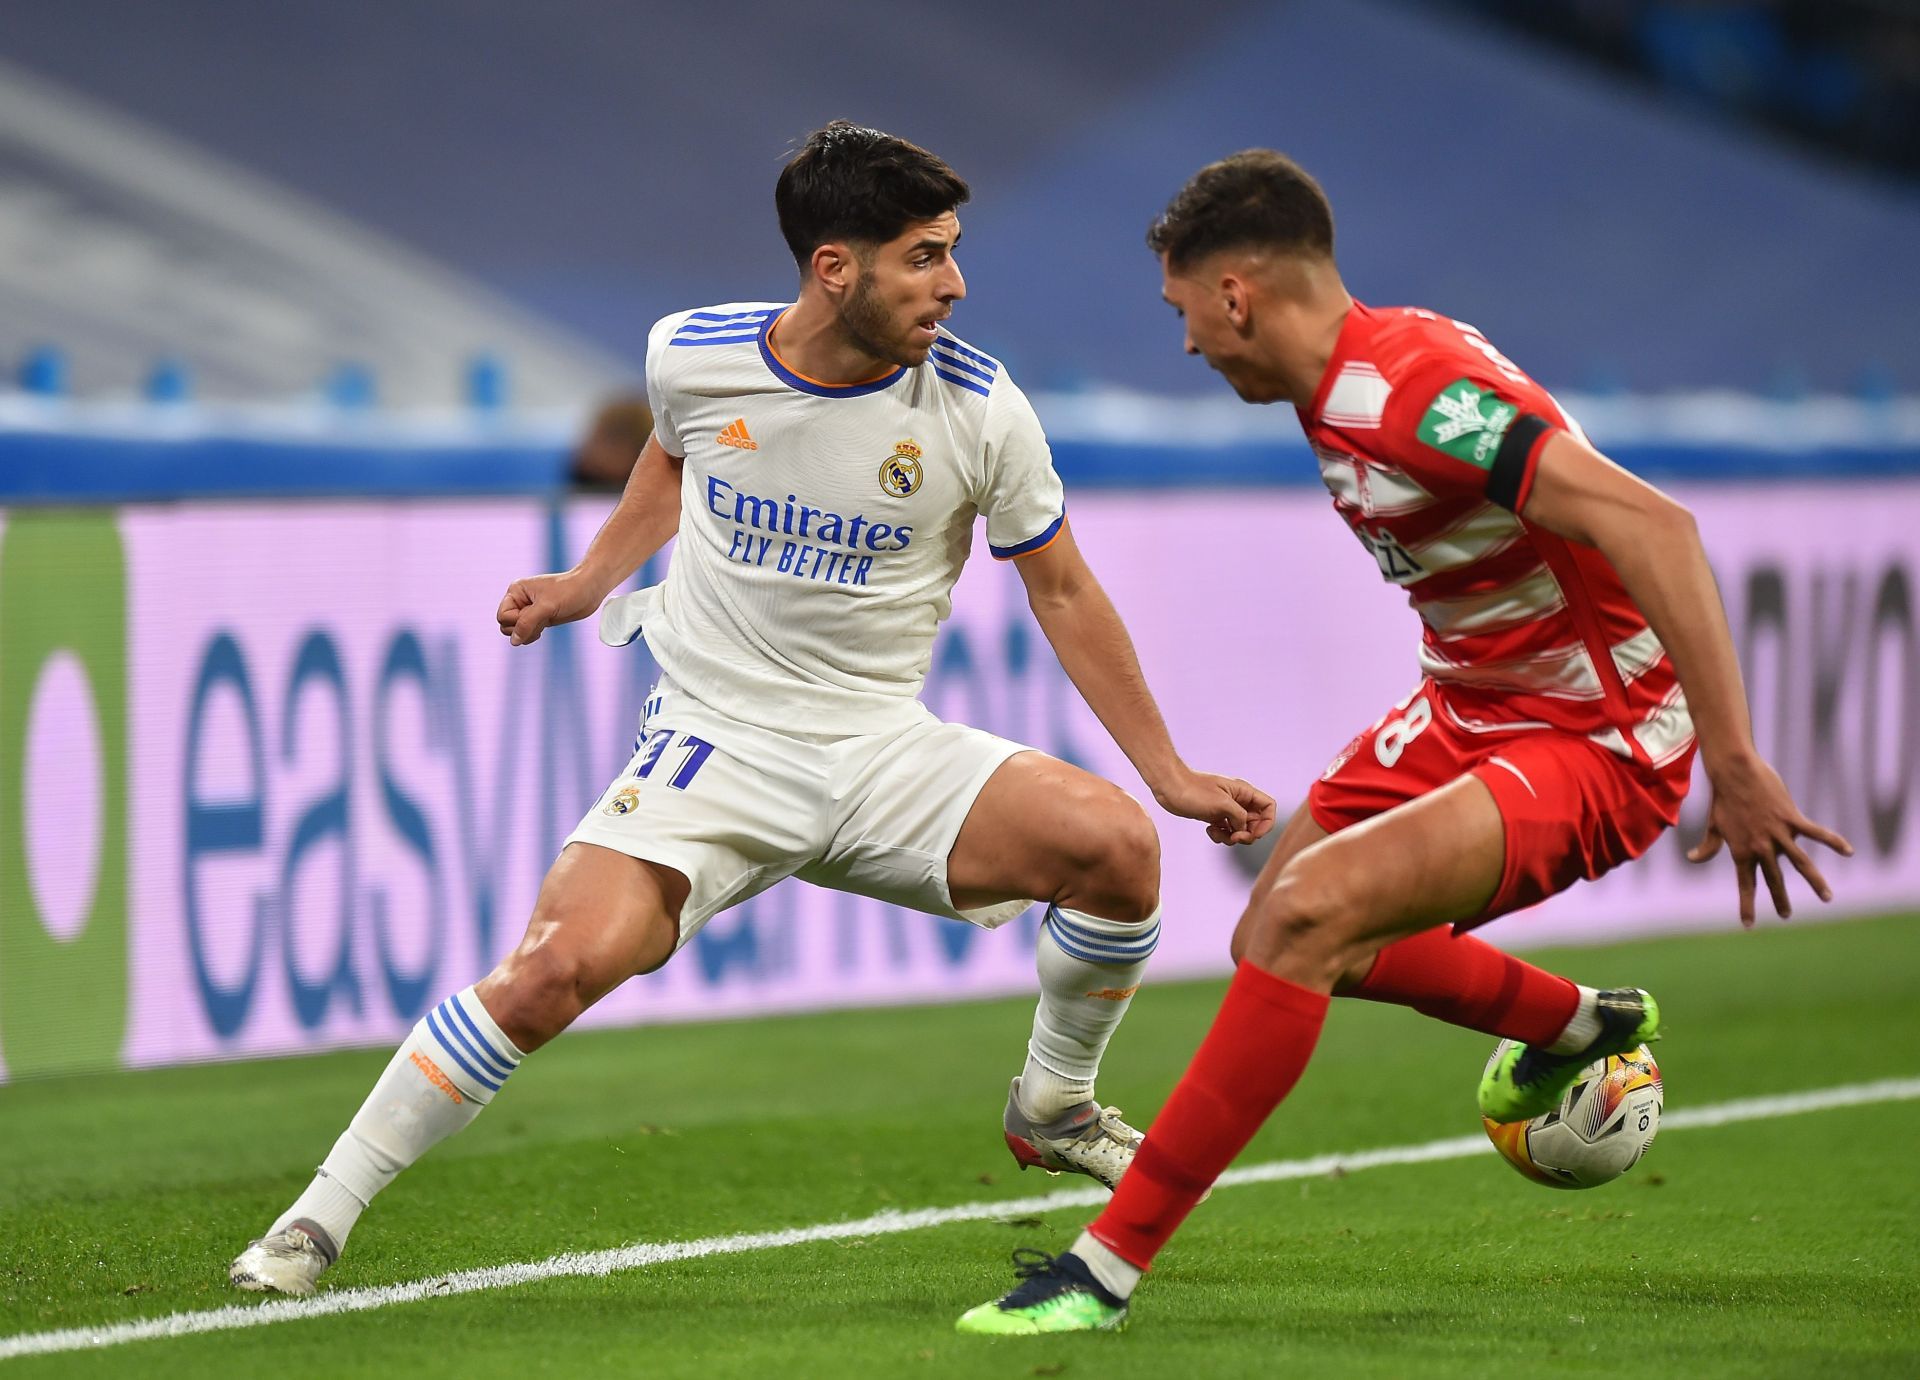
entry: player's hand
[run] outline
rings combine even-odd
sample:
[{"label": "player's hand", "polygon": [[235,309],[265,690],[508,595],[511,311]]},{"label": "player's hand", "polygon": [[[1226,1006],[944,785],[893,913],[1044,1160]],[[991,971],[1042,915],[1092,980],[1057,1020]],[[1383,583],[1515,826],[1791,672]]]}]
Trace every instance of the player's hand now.
[{"label": "player's hand", "polygon": [[496,617],[500,630],[516,646],[535,642],[548,626],[579,620],[597,611],[603,596],[572,571],[534,576],[514,581],[509,587],[499,606]]},{"label": "player's hand", "polygon": [[1734,860],[1738,885],[1741,923],[1747,928],[1755,924],[1756,869],[1764,876],[1775,910],[1782,919],[1790,917],[1792,907],[1779,859],[1786,857],[1824,903],[1832,900],[1832,890],[1822,874],[1796,840],[1802,836],[1820,842],[1842,856],[1851,856],[1854,850],[1848,839],[1802,816],[1783,781],[1770,765],[1756,755],[1727,770],[1709,771],[1712,796],[1706,835],[1687,855],[1690,861],[1702,864],[1718,854],[1724,842]]},{"label": "player's hand", "polygon": [[1244,780],[1182,769],[1182,773],[1172,781],[1152,788],[1157,803],[1170,813],[1206,823],[1208,838],[1217,843],[1231,845],[1250,844],[1265,835],[1275,823],[1276,809],[1273,798]]}]

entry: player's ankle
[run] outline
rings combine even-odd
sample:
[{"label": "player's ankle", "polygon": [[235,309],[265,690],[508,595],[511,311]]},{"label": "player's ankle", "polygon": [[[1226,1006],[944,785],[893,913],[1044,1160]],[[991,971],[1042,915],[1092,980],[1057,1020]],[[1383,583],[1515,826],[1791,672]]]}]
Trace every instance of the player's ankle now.
[{"label": "player's ankle", "polygon": [[1052,1122],[1070,1110],[1093,1099],[1094,1083],[1091,1075],[1081,1076],[1062,1074],[1042,1064],[1030,1056],[1020,1077],[1017,1098],[1021,1112],[1038,1125]]},{"label": "player's ankle", "polygon": [[1578,999],[1574,1012],[1560,1034],[1547,1047],[1550,1053],[1566,1055],[1578,1054],[1589,1048],[1602,1032],[1603,1028],[1598,1005],[1599,991],[1580,985],[1577,989]]},{"label": "player's ankle", "polygon": [[1128,1300],[1145,1271],[1127,1261],[1084,1229],[1068,1252],[1085,1264],[1095,1280],[1123,1303]]},{"label": "player's ankle", "polygon": [[336,1254],[344,1246],[350,1233],[367,1204],[346,1186],[322,1168],[307,1188],[270,1228],[268,1234],[277,1233],[296,1221],[311,1221],[327,1234],[329,1245]]}]

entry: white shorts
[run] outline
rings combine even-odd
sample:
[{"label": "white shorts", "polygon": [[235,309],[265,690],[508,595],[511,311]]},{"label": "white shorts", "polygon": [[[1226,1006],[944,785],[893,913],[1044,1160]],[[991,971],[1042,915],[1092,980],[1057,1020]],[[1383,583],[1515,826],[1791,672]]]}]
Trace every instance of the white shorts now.
[{"label": "white shorts", "polygon": [[664,677],[649,698],[633,758],[566,840],[593,844],[674,869],[691,882],[679,923],[682,946],[714,915],[754,896],[787,876],[994,929],[1024,913],[1033,902],[1021,899],[965,912],[954,907],[947,885],[947,859],[975,799],[993,772],[1009,757],[1032,748],[965,725],[944,723],[925,709],[906,726],[871,735],[831,736],[784,734],[726,715],[691,697]]}]

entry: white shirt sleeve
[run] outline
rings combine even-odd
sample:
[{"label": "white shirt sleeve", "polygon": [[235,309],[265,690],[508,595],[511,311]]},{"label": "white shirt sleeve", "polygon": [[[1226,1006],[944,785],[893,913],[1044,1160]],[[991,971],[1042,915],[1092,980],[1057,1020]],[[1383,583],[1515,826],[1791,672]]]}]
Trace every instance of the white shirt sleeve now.
[{"label": "white shirt sleeve", "polygon": [[986,482],[977,505],[986,517],[989,547],[995,558],[1008,559],[1038,551],[1055,539],[1065,520],[1064,494],[1041,424],[1026,396],[1001,371],[989,395],[982,438]]},{"label": "white shirt sleeve", "polygon": [[673,397],[664,380],[669,340],[688,315],[682,311],[661,319],[650,329],[645,364],[645,379],[649,405],[654,418],[654,436],[666,454],[683,458],[686,452],[672,414]]}]

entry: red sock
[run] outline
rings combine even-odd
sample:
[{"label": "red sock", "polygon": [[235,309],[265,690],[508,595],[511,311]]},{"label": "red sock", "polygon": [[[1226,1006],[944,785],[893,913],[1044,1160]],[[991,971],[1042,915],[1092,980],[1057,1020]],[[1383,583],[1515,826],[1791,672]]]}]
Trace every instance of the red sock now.
[{"label": "red sock", "polygon": [[1313,1052],[1330,999],[1242,962],[1216,1019],[1182,1079],[1156,1119],[1151,1130],[1104,1212],[1089,1228],[1094,1236],[1128,1261],[1144,1269],[1198,1201],[1296,1083]]},{"label": "red sock", "polygon": [[1550,1044],[1562,1034],[1578,1007],[1579,991],[1574,983],[1521,961],[1471,936],[1455,934],[1443,925],[1396,942],[1381,951],[1363,984],[1342,994],[1408,1006],[1448,1023],[1533,1044]]}]

